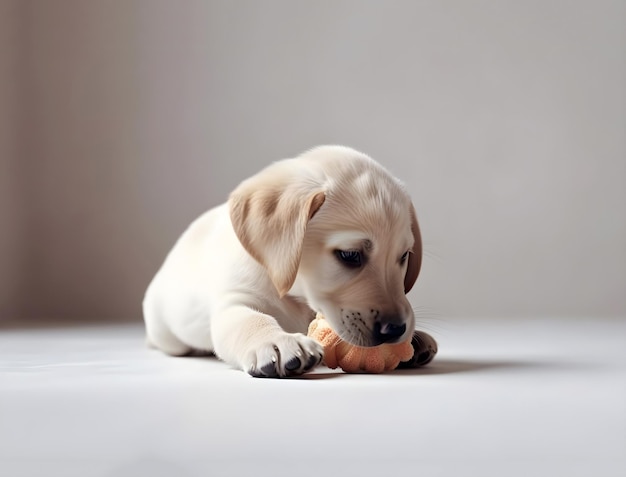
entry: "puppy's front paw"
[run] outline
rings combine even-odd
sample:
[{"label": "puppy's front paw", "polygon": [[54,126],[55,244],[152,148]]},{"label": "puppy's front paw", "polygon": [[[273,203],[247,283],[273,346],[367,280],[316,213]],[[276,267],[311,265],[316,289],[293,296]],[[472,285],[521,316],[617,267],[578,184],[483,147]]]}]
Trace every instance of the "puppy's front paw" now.
[{"label": "puppy's front paw", "polygon": [[397,369],[417,368],[430,363],[435,356],[438,350],[437,343],[433,337],[426,333],[421,331],[415,331],[411,343],[414,350],[414,356],[408,361],[402,362],[398,365]]},{"label": "puppy's front paw", "polygon": [[272,340],[260,343],[248,355],[244,365],[244,370],[254,377],[270,377],[274,378],[300,375],[310,370],[321,362],[323,357],[323,348],[320,344],[300,333],[294,334],[283,333]]}]

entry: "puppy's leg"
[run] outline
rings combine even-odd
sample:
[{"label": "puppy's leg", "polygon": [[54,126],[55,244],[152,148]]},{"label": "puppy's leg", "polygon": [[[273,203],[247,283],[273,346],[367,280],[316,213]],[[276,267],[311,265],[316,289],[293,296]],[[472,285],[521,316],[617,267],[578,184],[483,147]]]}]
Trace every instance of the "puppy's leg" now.
[{"label": "puppy's leg", "polygon": [[434,338],[425,332],[415,330],[411,343],[414,350],[414,356],[408,361],[400,363],[397,368],[398,369],[416,368],[430,363],[435,356],[438,350],[437,343]]},{"label": "puppy's leg", "polygon": [[147,339],[149,344],[172,356],[184,356],[188,354],[192,351],[192,348],[186,345],[182,342],[167,329],[164,326],[157,330],[147,325]]},{"label": "puppy's leg", "polygon": [[190,353],[192,349],[177,338],[169,329],[157,313],[144,302],[144,317],[148,344],[159,349],[168,354],[174,356],[182,356]]},{"label": "puppy's leg", "polygon": [[275,318],[242,305],[238,305],[227,308],[212,318],[212,333],[215,352],[218,357],[256,377],[282,377],[303,374],[321,362],[323,355],[323,348],[320,344],[300,333],[287,333],[280,327]]}]

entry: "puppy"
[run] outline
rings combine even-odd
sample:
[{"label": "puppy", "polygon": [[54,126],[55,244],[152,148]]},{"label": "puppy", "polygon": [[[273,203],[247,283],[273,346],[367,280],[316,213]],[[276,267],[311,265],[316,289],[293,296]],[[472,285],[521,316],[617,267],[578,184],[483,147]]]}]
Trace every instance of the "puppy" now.
[{"label": "puppy", "polygon": [[416,281],[422,261],[422,242],[414,208],[404,187],[381,166],[366,155],[345,147],[323,146],[311,150],[296,158],[276,162],[241,184],[232,192],[228,202],[210,210],[193,222],[179,239],[147,289],[143,303],[144,316],[149,343],[171,355],[184,355],[194,351],[213,352],[224,361],[256,377],[282,377],[303,374],[321,362],[323,348],[304,334],[316,312],[321,312],[342,339],[354,345],[367,347],[413,339],[416,355],[408,365],[417,366],[430,361],[436,352],[436,343],[426,334],[414,334],[415,319],[412,308],[405,295]]}]

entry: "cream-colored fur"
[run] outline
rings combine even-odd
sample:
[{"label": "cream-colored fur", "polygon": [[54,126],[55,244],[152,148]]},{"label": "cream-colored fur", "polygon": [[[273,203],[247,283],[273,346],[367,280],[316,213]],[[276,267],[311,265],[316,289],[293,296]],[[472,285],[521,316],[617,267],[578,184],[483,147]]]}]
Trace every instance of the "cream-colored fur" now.
[{"label": "cream-colored fur", "polygon": [[[321,312],[339,335],[352,344],[367,346],[407,339],[414,332],[414,314],[405,294],[416,280],[421,262],[421,239],[413,205],[402,185],[377,163],[362,153],[341,146],[322,146],[309,151],[297,158],[278,161],[239,185],[226,203],[210,210],[193,222],[176,243],[148,288],[142,305],[149,342],[169,354],[182,355],[194,350],[211,351],[225,361],[253,375],[274,377],[300,374],[320,363],[322,347],[304,334],[316,311]],[[357,253],[361,264],[352,263]]]}]

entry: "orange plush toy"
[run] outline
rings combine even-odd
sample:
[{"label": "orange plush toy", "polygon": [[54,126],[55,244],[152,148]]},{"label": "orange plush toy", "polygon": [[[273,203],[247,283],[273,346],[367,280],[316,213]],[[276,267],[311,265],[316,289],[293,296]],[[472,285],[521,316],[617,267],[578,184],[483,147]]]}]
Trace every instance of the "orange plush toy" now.
[{"label": "orange plush toy", "polygon": [[395,369],[400,363],[411,359],[415,353],[410,338],[407,342],[392,344],[384,344],[374,347],[367,348],[354,346],[341,340],[320,313],[310,324],[308,330],[308,336],[320,342],[324,348],[324,364],[333,369],[339,367],[346,372],[351,373],[363,372],[368,373],[381,373]]}]

